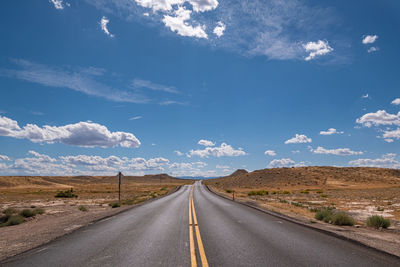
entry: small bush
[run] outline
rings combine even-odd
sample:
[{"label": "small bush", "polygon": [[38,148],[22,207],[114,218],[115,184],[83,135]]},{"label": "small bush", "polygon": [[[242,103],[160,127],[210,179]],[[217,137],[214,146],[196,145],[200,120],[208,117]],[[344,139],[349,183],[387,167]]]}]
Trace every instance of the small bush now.
[{"label": "small bush", "polygon": [[234,190],[228,189],[224,190],[228,193],[232,193],[233,191]]},{"label": "small bush", "polygon": [[321,194],[320,196],[324,198],[327,198],[329,196],[326,194]]},{"label": "small bush", "polygon": [[18,213],[18,210],[14,209],[16,208],[13,208],[10,207],[2,211],[4,213],[2,214],[9,215],[10,215]]},{"label": "small bush", "polygon": [[44,214],[45,213],[45,209],[41,208],[35,208],[34,211],[36,214]]},{"label": "small bush", "polygon": [[165,191],[166,189],[166,187],[163,187],[159,190],[161,191]]},{"label": "small bush", "polygon": [[87,207],[86,207],[82,205],[81,205],[77,207],[79,208],[78,209],[83,212],[87,212],[88,211]]},{"label": "small bush", "polygon": [[322,194],[323,192],[324,191],[320,189],[315,192],[318,194]]},{"label": "small bush", "polygon": [[65,191],[61,191],[56,194],[55,197],[58,198],[75,198],[79,197],[77,195],[73,193],[73,189],[72,188],[70,189]]},{"label": "small bush", "polygon": [[333,214],[331,210],[329,209],[324,209],[317,211],[317,213],[315,215],[315,219],[320,220],[327,222],[329,222],[331,219]]},{"label": "small bush", "polygon": [[284,191],[280,194],[290,194],[290,191]]},{"label": "small bush", "polygon": [[31,205],[30,208],[36,208],[36,206],[35,205]]},{"label": "small bush", "polygon": [[378,211],[384,211],[384,208],[383,207],[379,207],[378,205],[377,210]]},{"label": "small bush", "polygon": [[35,210],[31,209],[24,209],[18,214],[26,218],[35,216],[36,214]]},{"label": "small bush", "polygon": [[310,192],[310,190],[308,189],[304,190],[301,190],[300,193],[307,194],[311,193]]},{"label": "small bush", "polygon": [[350,216],[343,212],[339,212],[334,214],[333,213],[332,220],[332,224],[337,225],[343,225],[352,226],[355,224],[355,220]]},{"label": "small bush", "polygon": [[109,206],[113,207],[111,208],[116,208],[121,206],[119,202],[113,202],[109,203]]},{"label": "small bush", "polygon": [[7,226],[17,225],[22,223],[24,222],[24,218],[20,215],[13,215],[9,217],[7,221],[4,225]]},{"label": "small bush", "polygon": [[252,191],[248,192],[248,196],[261,196],[268,195],[269,193],[269,192],[264,190],[260,190],[258,191]]},{"label": "small bush", "polygon": [[383,217],[381,216],[375,215],[368,217],[368,218],[366,222],[367,226],[376,228],[378,229],[382,227],[383,228],[388,228],[391,224],[390,220]]}]

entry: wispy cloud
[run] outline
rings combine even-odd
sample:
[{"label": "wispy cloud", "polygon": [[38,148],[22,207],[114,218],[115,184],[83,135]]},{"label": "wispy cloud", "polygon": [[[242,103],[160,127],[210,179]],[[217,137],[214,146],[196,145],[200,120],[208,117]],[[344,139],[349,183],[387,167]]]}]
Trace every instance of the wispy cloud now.
[{"label": "wispy cloud", "polygon": [[348,148],[347,148],[327,149],[320,146],[316,148],[318,149],[310,149],[311,151],[312,152],[316,154],[326,154],[342,156],[358,155],[362,155],[364,153],[361,151],[354,151]]},{"label": "wispy cloud", "polygon": [[176,94],[179,93],[177,89],[176,88],[172,86],[168,86],[151,82],[151,81],[139,79],[134,79],[132,83],[132,87],[137,88],[144,88],[149,89],[155,91],[162,91],[164,92]]},{"label": "wispy cloud", "polygon": [[53,67],[35,63],[27,60],[15,59],[12,61],[20,68],[16,69],[0,69],[0,76],[6,76],[51,87],[65,88],[80,92],[88,95],[95,96],[118,102],[147,103],[150,101],[145,95],[128,91],[130,90],[121,90],[107,85],[99,81],[104,74],[105,70],[91,67],[89,68],[74,68],[69,66],[59,67]]},{"label": "wispy cloud", "polygon": [[109,32],[108,27],[109,26],[107,26],[110,21],[104,16],[103,16],[100,21],[100,25],[103,32],[107,35],[112,38],[113,37],[115,36]]},{"label": "wispy cloud", "polygon": [[[311,53],[306,51],[303,45],[311,40],[321,40],[332,37],[329,30],[335,17],[332,10],[315,6],[310,6],[299,0],[289,0],[285,1],[277,0],[266,1],[260,0],[234,0],[228,1],[206,0],[134,0],[114,0],[108,1],[86,0],[102,11],[121,16],[128,20],[134,19],[150,25],[160,25],[181,36],[192,37],[200,43],[227,49],[248,56],[266,56],[271,59],[303,59]],[[327,46],[314,52],[316,56],[329,53],[333,50]]]},{"label": "wispy cloud", "polygon": [[187,106],[188,104],[187,102],[183,102],[172,100],[165,100],[167,101],[163,101],[159,103],[160,105],[165,106],[172,105],[176,105]]},{"label": "wispy cloud", "polygon": [[129,118],[129,120],[138,120],[144,118],[141,116],[136,116]]},{"label": "wispy cloud", "polygon": [[56,9],[62,9],[60,10],[64,9],[63,2],[63,0],[49,0],[49,2],[51,2],[54,6]]}]

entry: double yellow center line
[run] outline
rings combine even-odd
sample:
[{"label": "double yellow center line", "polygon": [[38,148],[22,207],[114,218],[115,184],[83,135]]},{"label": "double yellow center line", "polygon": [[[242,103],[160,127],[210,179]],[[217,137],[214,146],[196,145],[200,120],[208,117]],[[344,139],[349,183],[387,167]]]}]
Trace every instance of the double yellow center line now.
[{"label": "double yellow center line", "polygon": [[[198,247],[200,257],[201,261],[203,267],[209,267],[202,242],[198,224],[194,205],[193,196],[193,185],[190,193],[189,204],[189,234],[190,246],[191,266],[193,267],[197,267],[197,264],[195,248],[193,230],[193,223],[194,221],[195,232],[196,230],[196,236]],[[193,210],[193,221],[192,219],[192,208]]]}]

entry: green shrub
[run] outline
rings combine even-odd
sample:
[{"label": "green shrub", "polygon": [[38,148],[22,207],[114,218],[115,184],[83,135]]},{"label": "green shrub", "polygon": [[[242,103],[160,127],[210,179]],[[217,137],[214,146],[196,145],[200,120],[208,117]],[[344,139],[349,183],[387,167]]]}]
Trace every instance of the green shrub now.
[{"label": "green shrub", "polygon": [[17,225],[22,223],[24,222],[24,218],[20,215],[13,215],[9,217],[7,221],[4,225],[7,226]]},{"label": "green shrub", "polygon": [[9,207],[9,208],[6,209],[2,211],[4,213],[2,214],[9,215],[10,215],[18,213],[18,210],[14,208]]},{"label": "green shrub", "polygon": [[109,206],[113,207],[111,208],[116,208],[121,206],[119,202],[115,201],[117,202],[113,202],[109,203]]},{"label": "green shrub", "polygon": [[282,194],[290,194],[290,191],[283,191]]},{"label": "green shrub", "polygon": [[304,189],[306,190],[301,190],[300,193],[307,194],[309,194],[310,190],[308,189]]},{"label": "green shrub", "polygon": [[327,198],[329,196],[326,194],[321,194],[320,196],[324,198]]},{"label": "green shrub", "polygon": [[269,193],[269,192],[264,190],[260,190],[258,191],[252,191],[248,192],[248,196],[261,196],[268,195]]},{"label": "green shrub", "polygon": [[81,205],[77,207],[79,208],[78,209],[83,212],[87,212],[88,211],[87,207],[86,207],[82,205]]},{"label": "green shrub", "polygon": [[73,193],[73,189],[72,188],[70,189],[65,191],[61,191],[56,194],[55,197],[58,198],[75,198],[79,197],[77,195]]},{"label": "green shrub", "polygon": [[166,187],[163,187],[159,190],[161,191],[165,191],[166,189]]},{"label": "green shrub", "polygon": [[374,227],[378,229],[382,227],[383,228],[388,228],[391,224],[390,220],[383,217],[382,216],[375,215],[373,216],[369,216],[366,222],[367,226],[372,227]]},{"label": "green shrub", "polygon": [[339,213],[334,213],[332,217],[332,224],[337,225],[343,225],[352,226],[355,224],[355,220],[350,216],[343,212],[337,212]]},{"label": "green shrub", "polygon": [[377,211],[384,211],[384,208],[379,206],[377,207]]},{"label": "green shrub", "polygon": [[320,189],[315,192],[318,194],[322,194],[323,192],[324,191]]},{"label": "green shrub", "polygon": [[232,193],[233,191],[234,190],[228,189],[224,190],[228,193]]},{"label": "green shrub", "polygon": [[41,208],[35,208],[34,211],[36,214],[44,214],[45,213],[45,209]]},{"label": "green shrub", "polygon": [[320,220],[327,222],[329,222],[331,219],[333,214],[331,210],[329,209],[322,209],[318,211],[317,211],[315,215],[315,219]]},{"label": "green shrub", "polygon": [[31,209],[24,209],[18,214],[26,218],[35,216],[36,214],[35,210]]},{"label": "green shrub", "polygon": [[31,205],[30,208],[36,208],[36,206],[35,205]]}]

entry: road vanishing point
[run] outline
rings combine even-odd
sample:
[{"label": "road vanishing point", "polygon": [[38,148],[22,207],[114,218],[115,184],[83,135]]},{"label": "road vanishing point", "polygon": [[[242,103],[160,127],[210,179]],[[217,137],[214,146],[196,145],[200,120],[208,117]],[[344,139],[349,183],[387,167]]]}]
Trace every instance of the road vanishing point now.
[{"label": "road vanishing point", "polygon": [[184,186],[174,193],[106,219],[99,221],[49,243],[1,262],[0,266],[204,266],[370,266],[400,266],[400,262],[397,258],[357,244],[337,238],[291,222],[283,220],[263,212],[220,197],[211,192],[199,181],[193,184]]}]

